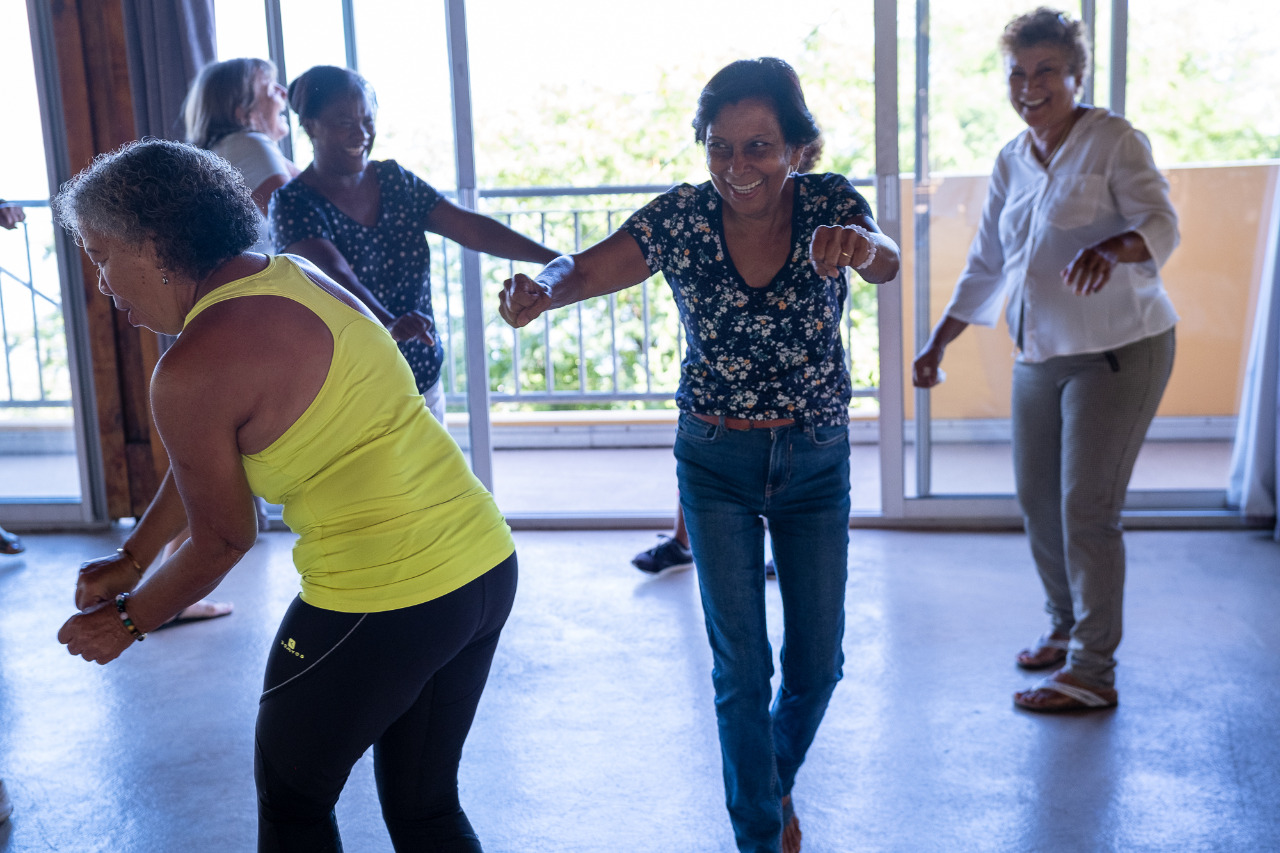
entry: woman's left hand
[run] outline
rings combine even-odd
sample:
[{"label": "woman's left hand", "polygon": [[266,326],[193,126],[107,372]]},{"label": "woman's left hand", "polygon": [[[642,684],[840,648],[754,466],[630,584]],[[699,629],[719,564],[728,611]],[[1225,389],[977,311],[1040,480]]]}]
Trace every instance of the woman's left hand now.
[{"label": "woman's left hand", "polygon": [[70,654],[78,655],[89,661],[105,664],[115,659],[135,641],[126,629],[113,601],[106,601],[93,606],[71,617],[58,632],[58,641],[67,646]]},{"label": "woman's left hand", "polygon": [[1118,260],[1114,253],[1103,250],[1099,244],[1080,250],[1077,254],[1061,273],[1064,283],[1078,295],[1087,295],[1097,292],[1107,283]]},{"label": "woman's left hand", "polygon": [[875,247],[871,234],[860,226],[851,224],[842,226],[819,226],[815,229],[810,246],[810,261],[817,273],[824,278],[838,276],[842,267],[857,267],[875,255]]},{"label": "woman's left hand", "polygon": [[135,567],[131,558],[121,553],[96,559],[82,564],[77,580],[75,595],[75,602],[77,609],[84,610],[100,602],[113,601],[116,594],[123,592],[131,592],[141,580],[141,573]]}]

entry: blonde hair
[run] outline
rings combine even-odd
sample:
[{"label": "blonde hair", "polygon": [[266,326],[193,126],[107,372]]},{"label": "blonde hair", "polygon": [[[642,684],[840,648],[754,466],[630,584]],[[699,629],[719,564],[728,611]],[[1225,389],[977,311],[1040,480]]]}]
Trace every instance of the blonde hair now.
[{"label": "blonde hair", "polygon": [[201,70],[192,84],[184,102],[183,109],[187,142],[203,149],[208,149],[230,134],[251,128],[239,118],[238,113],[251,107],[255,98],[255,84],[259,76],[264,74],[273,80],[277,73],[273,62],[255,58],[239,58],[208,64]]}]

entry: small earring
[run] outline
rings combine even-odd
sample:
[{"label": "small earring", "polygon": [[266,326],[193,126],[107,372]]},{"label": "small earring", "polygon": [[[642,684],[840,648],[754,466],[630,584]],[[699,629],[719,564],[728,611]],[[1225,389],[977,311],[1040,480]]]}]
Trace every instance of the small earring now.
[{"label": "small earring", "polygon": [[165,286],[169,285],[169,279],[167,275],[167,271],[162,270],[162,281]]}]

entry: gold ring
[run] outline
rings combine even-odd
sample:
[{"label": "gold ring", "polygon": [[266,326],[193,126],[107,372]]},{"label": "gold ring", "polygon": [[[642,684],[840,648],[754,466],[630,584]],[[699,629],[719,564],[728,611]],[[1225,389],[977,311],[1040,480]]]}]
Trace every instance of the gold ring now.
[{"label": "gold ring", "polygon": [[847,252],[844,252],[840,253],[839,257],[851,257],[851,253]]}]

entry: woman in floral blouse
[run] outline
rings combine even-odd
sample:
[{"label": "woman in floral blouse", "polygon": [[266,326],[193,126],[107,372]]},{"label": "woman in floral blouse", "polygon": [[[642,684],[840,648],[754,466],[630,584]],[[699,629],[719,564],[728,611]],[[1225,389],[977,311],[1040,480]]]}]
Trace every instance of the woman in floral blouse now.
[{"label": "woman in floral blouse", "polygon": [[[697,140],[705,145],[710,182],[677,186],[639,210],[616,233],[583,252],[557,259],[532,279],[519,275],[506,283],[500,312],[512,326],[523,326],[547,310],[627,288],[661,271],[674,291],[688,345],[676,400],[680,413],[675,451],[679,489],[698,576],[712,653],[727,805],[740,851],[799,851],[800,833],[791,802],[791,787],[841,673],[849,514],[848,410],[852,387],[838,330],[851,267],[869,282],[889,282],[899,271],[898,247],[879,231],[862,196],[839,174],[796,174],[806,148],[820,137],[794,71],[779,59],[737,61],[715,74],[700,96],[693,124]],[[776,697],[771,697],[772,656],[765,625],[764,522],[767,518],[784,610],[783,681]]]}]

